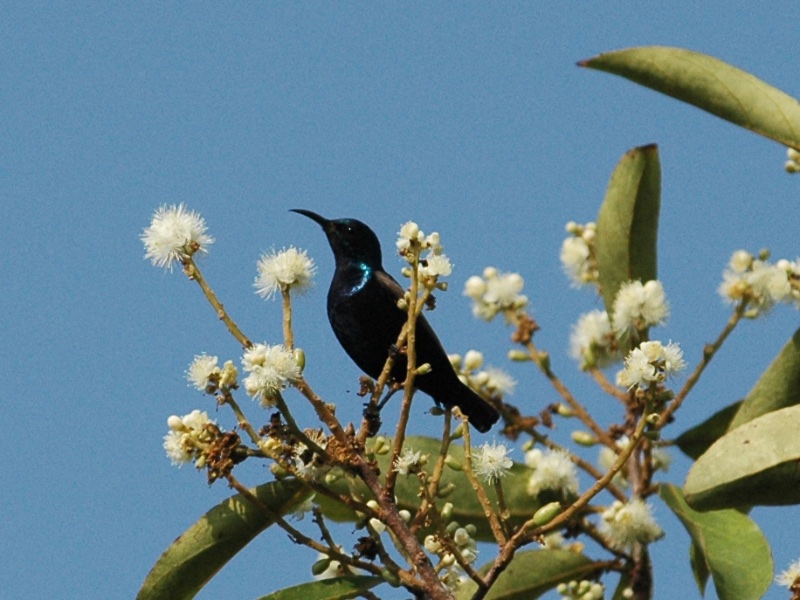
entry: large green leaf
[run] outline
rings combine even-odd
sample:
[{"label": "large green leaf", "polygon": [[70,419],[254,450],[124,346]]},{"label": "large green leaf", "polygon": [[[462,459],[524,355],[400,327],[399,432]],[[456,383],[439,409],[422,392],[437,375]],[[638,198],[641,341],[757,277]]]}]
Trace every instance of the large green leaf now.
[{"label": "large green leaf", "polygon": [[606,53],[577,63],[582,66],[612,73],[693,105],[717,116],[786,145],[800,149],[800,103],[794,98],[749,73],[711,56],[681,48],[652,46],[632,48]]},{"label": "large green leaf", "polygon": [[[453,488],[450,496],[443,498],[441,502],[447,501],[449,497],[456,498],[452,519],[464,525],[471,523],[477,527],[476,539],[483,541],[494,540],[482,507],[464,472],[445,467],[441,482],[441,489]],[[527,493],[526,484],[531,472],[523,463],[514,463],[504,481],[503,491],[510,522],[519,525],[528,519],[544,504],[557,499],[543,493],[540,498],[534,498]],[[395,495],[399,506],[411,510],[419,506],[419,481],[416,476],[401,476],[397,480]],[[404,446],[431,456],[426,468],[430,471],[438,455],[441,443],[440,439],[421,437],[408,437]],[[324,514],[333,520],[352,521],[358,518],[354,512],[342,508],[340,504],[318,494],[314,500],[319,502]],[[368,492],[360,481],[342,479],[333,486],[340,492],[346,493],[350,484],[356,494],[363,495]],[[452,444],[449,450],[450,456],[462,465],[464,460],[463,446],[459,444]],[[383,474],[389,467],[389,455],[378,456],[378,464]],[[494,486],[484,485],[485,490],[492,502],[497,503]]]},{"label": "large green leaf", "polygon": [[341,577],[311,582],[284,589],[262,597],[258,600],[345,600],[357,597],[362,593],[384,582],[383,578],[368,576],[353,576],[349,577]]},{"label": "large green leaf", "polygon": [[[485,598],[489,600],[519,600],[534,599],[563,582],[586,579],[598,570],[593,561],[582,554],[566,550],[535,550],[517,553],[508,567],[498,578]],[[477,590],[477,585],[470,580],[461,587],[456,595],[456,600],[468,600]],[[485,574],[492,565],[488,564],[481,568],[480,573]]]},{"label": "large green leaf", "polygon": [[761,376],[756,384],[746,397],[730,426],[731,430],[757,417],[779,409],[800,404],[800,329],[798,329],[770,365]]},{"label": "large green leaf", "polygon": [[[137,596],[137,600],[178,600],[191,599],[226,563],[256,536],[274,522],[262,510],[237,493],[213,508],[176,540],[160,557],[146,578]],[[251,490],[268,508],[278,514],[287,514],[310,496],[308,489],[296,481],[278,481],[261,485]]]},{"label": "large green leaf", "polygon": [[720,600],[750,600],[761,597],[772,583],[773,563],[767,541],[755,523],[746,515],[736,510],[697,512],[688,506],[679,488],[665,483],[661,488],[660,496],[683,524],[695,544],[693,559],[705,563],[700,569],[695,568],[695,572],[710,573]]},{"label": "large green leaf", "polygon": [[718,439],[730,429],[730,425],[741,406],[742,400],[722,409],[701,423],[687,430],[675,439],[675,444],[690,458],[696,459],[701,455]]},{"label": "large green leaf", "polygon": [[715,442],[694,464],[690,470],[684,488],[684,492],[688,503],[697,509],[733,508],[754,505],[784,505],[800,503],[800,409],[799,405],[768,413],[734,429]]},{"label": "large green leaf", "polygon": [[613,302],[621,284],[631,280],[639,280],[643,282],[657,278],[657,235],[660,204],[660,187],[661,175],[658,148],[654,144],[631,149],[621,159],[611,176],[603,203],[600,209],[597,222],[596,249],[599,273],[600,290],[607,310],[612,315]]}]

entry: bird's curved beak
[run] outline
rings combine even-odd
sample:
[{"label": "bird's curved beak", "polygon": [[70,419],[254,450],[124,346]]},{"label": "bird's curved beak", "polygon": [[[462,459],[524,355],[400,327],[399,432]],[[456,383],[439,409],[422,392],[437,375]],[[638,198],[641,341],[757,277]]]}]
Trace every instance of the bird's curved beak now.
[{"label": "bird's curved beak", "polygon": [[330,228],[331,221],[323,217],[318,214],[308,210],[302,209],[290,209],[290,212],[294,212],[300,214],[309,218],[317,223],[327,232]]}]

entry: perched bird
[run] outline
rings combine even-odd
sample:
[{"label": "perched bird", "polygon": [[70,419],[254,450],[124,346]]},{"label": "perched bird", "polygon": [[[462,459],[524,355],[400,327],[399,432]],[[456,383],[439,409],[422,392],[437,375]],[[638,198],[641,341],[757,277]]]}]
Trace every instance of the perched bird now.
[{"label": "perched bird", "polygon": [[[296,209],[292,211],[314,220],[323,228],[334,255],[336,266],[327,299],[327,314],[335,335],[346,352],[359,368],[373,378],[378,378],[407,318],[407,313],[396,304],[404,296],[404,289],[383,269],[380,243],[375,233],[365,223],[352,219],[326,219],[311,211]],[[458,406],[475,428],[482,432],[487,432],[499,417],[497,411],[460,380],[453,368],[442,345],[424,316],[420,315],[416,323],[416,347],[417,365],[430,364],[431,372],[415,377],[415,386],[433,398],[437,403],[449,407]],[[393,380],[400,382],[406,379],[407,363],[405,354],[397,355],[391,375]]]}]

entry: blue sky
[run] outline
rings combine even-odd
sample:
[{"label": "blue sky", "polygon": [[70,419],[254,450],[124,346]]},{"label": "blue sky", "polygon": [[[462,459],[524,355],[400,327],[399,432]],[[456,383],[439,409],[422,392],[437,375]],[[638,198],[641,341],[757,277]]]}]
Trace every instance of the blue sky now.
[{"label": "blue sky", "polygon": [[[7,475],[0,489],[2,558],[0,598],[131,598],[161,551],[200,515],[231,493],[220,483],[209,489],[202,474],[172,467],[160,447],[167,415],[212,408],[209,400],[187,388],[183,373],[195,353],[207,352],[235,359],[240,352],[199,293],[180,273],[166,274],[145,263],[138,235],[158,205],[183,202],[202,213],[217,241],[202,267],[225,304],[252,340],[280,341],[280,307],[253,294],[256,259],[262,251],[293,244],[307,248],[320,266],[316,289],[296,302],[297,342],[309,355],[306,376],[347,420],[360,416],[360,400],[353,394],[358,372],[335,343],[324,316],[324,296],[333,265],[319,228],[287,209],[308,208],[330,217],[354,216],[370,224],[384,242],[386,268],[398,275],[402,263],[390,254],[398,226],[411,218],[427,231],[438,230],[456,269],[431,318],[449,352],[480,348],[491,363],[504,367],[509,331],[473,320],[460,289],[465,279],[489,264],[524,275],[534,315],[543,327],[537,343],[551,352],[555,369],[605,424],[616,418],[610,399],[596,392],[567,355],[568,330],[580,313],[600,305],[588,292],[572,290],[560,270],[558,255],[565,222],[594,220],[615,162],[631,147],[656,141],[661,149],[663,177],[659,264],[673,316],[656,334],[681,343],[691,364],[729,316],[715,289],[732,250],[770,247],[775,257],[797,258],[798,178],[783,173],[783,147],[616,77],[575,67],[576,61],[610,49],[655,44],[682,46],[718,56],[797,96],[797,3],[585,3],[129,3],[25,2],[8,5],[0,22],[0,91],[0,274],[3,282],[0,356],[8,372],[0,444]],[[677,433],[745,394],[798,325],[797,312],[781,307],[766,319],[742,324],[687,402],[669,434]],[[276,530],[255,541],[202,592],[200,598],[251,598],[308,578],[313,557],[296,549]],[[687,567],[687,536],[662,504],[656,510],[669,538],[653,546],[657,597],[699,597]],[[800,555],[794,524],[800,513],[792,507],[753,512],[771,542],[779,571]],[[512,401],[535,414],[556,397],[531,367],[509,366],[520,385]],[[681,483],[688,465],[678,455],[668,479]],[[269,477],[265,468],[247,470],[253,484]]]}]

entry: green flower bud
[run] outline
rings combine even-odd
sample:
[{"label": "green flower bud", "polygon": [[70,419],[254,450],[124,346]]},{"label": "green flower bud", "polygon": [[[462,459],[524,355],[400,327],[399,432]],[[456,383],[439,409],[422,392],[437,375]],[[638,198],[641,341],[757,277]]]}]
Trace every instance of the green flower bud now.
[{"label": "green flower bud", "polygon": [[314,576],[318,576],[324,573],[329,567],[331,563],[331,558],[324,558],[315,562],[312,566],[312,573]]},{"label": "green flower bud", "polygon": [[572,440],[576,443],[583,446],[587,447],[591,447],[597,444],[598,440],[594,435],[588,432],[578,430],[580,431],[573,431],[571,435]]},{"label": "green flower bud", "polygon": [[463,464],[448,454],[445,459],[445,465],[455,471],[459,472],[463,470]]},{"label": "green flower bud", "polygon": [[301,372],[304,370],[306,363],[306,358],[305,354],[303,350],[299,348],[295,348],[294,353],[294,357],[295,361],[299,368]]},{"label": "green flower bud", "polygon": [[400,578],[394,572],[387,568],[383,568],[380,573],[382,578],[390,585],[395,588],[400,587],[401,583]]},{"label": "green flower bud", "polygon": [[531,360],[530,355],[526,352],[522,350],[517,349],[513,349],[508,351],[508,359],[515,362],[527,362]]},{"label": "green flower bud", "polygon": [[537,510],[533,517],[533,521],[536,526],[541,526],[550,522],[561,510],[561,506],[559,502],[550,502]]}]

